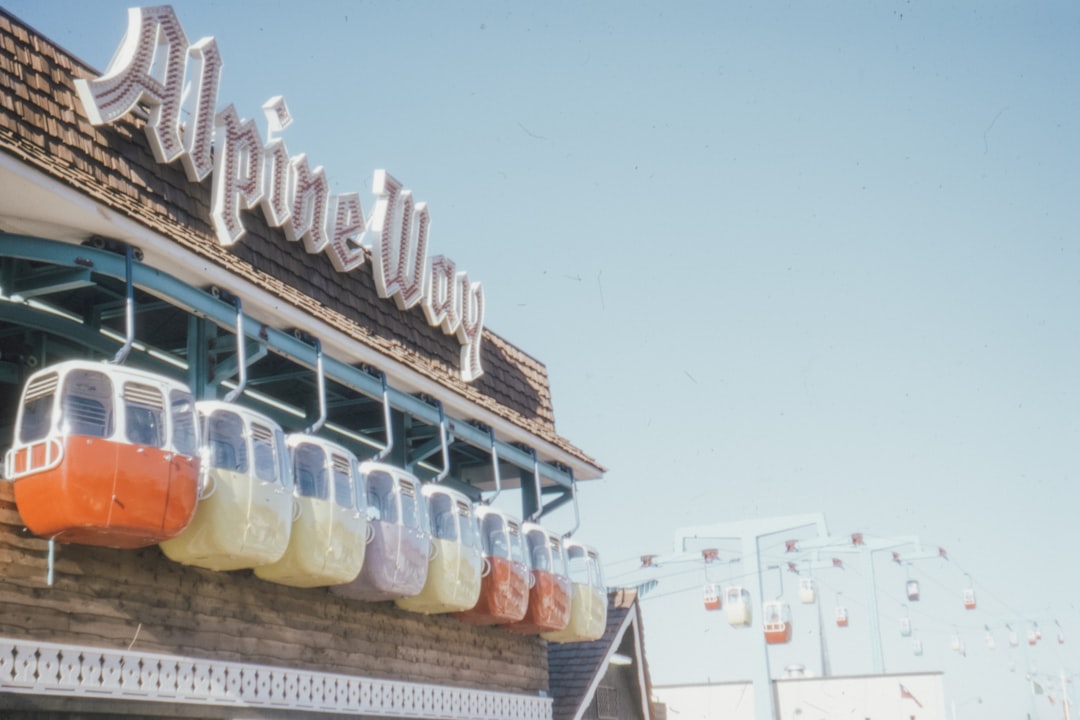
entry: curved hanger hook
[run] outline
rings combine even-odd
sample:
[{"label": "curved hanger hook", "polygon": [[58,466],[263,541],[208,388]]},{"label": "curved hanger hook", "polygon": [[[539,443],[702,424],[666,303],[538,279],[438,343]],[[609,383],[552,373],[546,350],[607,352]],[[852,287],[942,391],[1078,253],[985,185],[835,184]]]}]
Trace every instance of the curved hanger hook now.
[{"label": "curved hanger hook", "polygon": [[495,492],[484,504],[491,505],[501,492],[501,477],[500,462],[493,429],[489,426],[488,430],[492,460],[492,466],[495,485]]},{"label": "curved hanger hook", "polygon": [[320,414],[317,420],[303,432],[307,434],[312,434],[321,429],[327,418],[327,407],[326,398],[325,377],[323,365],[323,355],[320,341],[315,337],[314,344],[316,355],[316,368]]},{"label": "curved hanger hook", "polygon": [[380,371],[382,388],[383,415],[386,432],[386,446],[373,457],[373,461],[383,461],[389,454],[393,446],[392,409],[390,404],[387,377],[385,372]]},{"label": "curved hanger hook", "polygon": [[125,287],[126,291],[125,302],[125,341],[109,363],[116,365],[120,365],[124,363],[133,345],[135,336],[134,321],[134,297],[133,274],[133,248],[129,245],[125,245]]},{"label": "curved hanger hook", "polygon": [[580,526],[580,514],[578,500],[576,493],[576,482],[573,476],[573,471],[571,467],[569,470],[571,485],[571,495],[573,502],[575,521],[573,528],[566,532],[563,536],[564,540],[570,538],[574,532],[578,530]]},{"label": "curved hanger hook", "polygon": [[439,483],[449,475],[450,468],[448,442],[446,426],[447,425],[444,410],[441,401],[436,401],[439,417],[439,433],[443,464],[443,468],[433,480],[434,483]]},{"label": "curved hanger hook", "polygon": [[223,397],[226,402],[231,402],[238,398],[245,388],[247,380],[246,341],[244,330],[244,318],[241,299],[237,297],[233,297],[234,305],[236,312],[236,331],[238,374],[238,385]]}]

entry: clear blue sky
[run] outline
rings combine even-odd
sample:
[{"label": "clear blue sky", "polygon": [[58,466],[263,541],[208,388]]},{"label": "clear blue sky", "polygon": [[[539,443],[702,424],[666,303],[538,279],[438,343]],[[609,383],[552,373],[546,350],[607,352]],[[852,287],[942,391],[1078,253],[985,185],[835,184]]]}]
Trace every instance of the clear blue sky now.
[{"label": "clear blue sky", "polygon": [[[221,98],[261,123],[260,104],[283,94],[296,120],[284,136],[290,148],[325,166],[335,191],[370,192],[372,171],[386,168],[430,205],[432,252],[448,255],[486,287],[488,326],[545,363],[549,370],[559,431],[610,468],[607,479],[582,487],[583,539],[604,551],[611,579],[625,576],[638,554],[669,552],[676,527],[822,511],[837,534],[912,535],[948,549],[952,562],[917,562],[926,597],[912,617],[927,648],[919,659],[895,630],[905,573],[884,558],[878,573],[888,669],[947,670],[946,685],[963,714],[976,695],[991,700],[1004,718],[1027,712],[1024,648],[1008,651],[1003,623],[1018,617],[1037,619],[1047,638],[1028,654],[1040,673],[1080,673],[1078,479],[1080,447],[1080,7],[1074,2],[614,3],[179,2],[174,5],[190,40],[215,35],[226,63]],[[643,605],[654,682],[738,678],[749,637],[701,610],[701,572],[667,576]],[[4,6],[103,71],[125,32],[127,3],[20,0]],[[854,619],[847,635],[829,635],[835,671],[855,673],[869,670],[859,571],[822,572],[826,617],[841,590]],[[816,665],[817,643],[799,637],[774,660]],[[968,572],[980,594],[980,609],[965,614],[958,600]],[[954,631],[966,639],[966,659],[948,649]],[[983,624],[997,631],[997,650],[983,647]],[[1042,696],[1034,709],[1050,718],[1053,710]],[[1057,646],[1055,620],[1062,624],[1068,643]]]}]

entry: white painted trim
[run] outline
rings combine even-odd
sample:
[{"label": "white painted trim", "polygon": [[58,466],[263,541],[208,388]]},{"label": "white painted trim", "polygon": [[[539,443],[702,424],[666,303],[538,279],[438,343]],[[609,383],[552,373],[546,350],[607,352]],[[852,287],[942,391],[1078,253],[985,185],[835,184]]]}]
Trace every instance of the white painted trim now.
[{"label": "white painted trim", "polygon": [[451,720],[551,720],[552,700],[546,697],[476,690],[179,656],[0,638],[0,693],[161,702],[196,705],[265,708],[401,718],[429,718]]},{"label": "white painted trim", "polygon": [[597,689],[607,670],[612,658],[616,653],[628,628],[633,628],[633,636],[635,648],[634,667],[638,677],[642,705],[646,720],[652,720],[652,714],[646,687],[644,668],[645,659],[643,642],[638,621],[639,607],[635,599],[634,605],[627,614],[608,646],[604,659],[595,673],[588,690],[583,697],[577,709],[574,720],[582,720],[586,709],[594,697]]}]

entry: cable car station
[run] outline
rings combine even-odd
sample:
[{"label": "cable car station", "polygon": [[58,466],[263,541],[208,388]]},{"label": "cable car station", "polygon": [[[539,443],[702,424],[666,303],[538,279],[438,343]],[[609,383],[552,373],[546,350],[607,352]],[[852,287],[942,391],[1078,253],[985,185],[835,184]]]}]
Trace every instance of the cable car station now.
[{"label": "cable car station", "polygon": [[[215,95],[222,61],[212,38],[189,44],[170,7],[131,10],[127,35],[106,73],[90,68],[13,18],[0,12],[0,187],[0,449],[5,450],[0,496],[0,680],[7,710],[130,714],[232,717],[240,706],[293,717],[324,713],[388,717],[550,718],[546,644],[596,641],[606,630],[607,598],[596,550],[577,541],[577,483],[603,477],[604,467],[557,432],[544,365],[483,326],[483,289],[443,255],[428,256],[428,209],[389,174],[378,170],[369,222],[359,193],[330,196],[323,172],[288,154],[280,134],[290,118],[281,98],[266,104],[267,140]],[[574,515],[569,532],[555,532],[550,519],[559,508]]]}]

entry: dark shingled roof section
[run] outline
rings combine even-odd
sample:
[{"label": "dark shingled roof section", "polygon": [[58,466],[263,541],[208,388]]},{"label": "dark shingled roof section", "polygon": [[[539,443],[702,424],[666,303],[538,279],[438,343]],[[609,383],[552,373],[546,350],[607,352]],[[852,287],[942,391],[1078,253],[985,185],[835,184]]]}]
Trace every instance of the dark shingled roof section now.
[{"label": "dark shingled roof section", "polygon": [[596,461],[557,434],[545,365],[487,329],[482,342],[483,377],[469,384],[459,378],[459,344],[454,337],[428,325],[420,307],[400,312],[393,302],[377,297],[370,262],[350,274],[337,273],[324,254],[308,255],[267,224],[261,212],[248,212],[244,219],[249,234],[229,251],[218,244],[210,223],[210,178],[198,183],[189,182],[180,164],[159,165],[154,158],[144,132],[145,121],[130,114],[112,125],[95,127],[90,124],[74,87],[74,77],[95,77],[100,74],[0,9],[0,150],[23,160],[100,203],[121,212],[202,257],[268,289],[284,301],[305,310],[362,343],[417,370],[421,374],[601,470]]},{"label": "dark shingled roof section", "polygon": [[[608,594],[607,624],[603,637],[597,641],[577,643],[548,643],[549,690],[553,701],[553,720],[570,720],[575,717],[579,708],[593,699],[588,694],[597,675],[606,672],[605,661],[613,647],[617,648],[624,638],[618,635],[631,614],[636,616],[638,632],[642,633],[642,621],[636,590],[619,589]],[[633,657],[634,663],[640,663],[645,680],[645,696],[652,698],[651,681],[646,657]],[[642,648],[645,641],[641,638]]]}]

